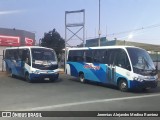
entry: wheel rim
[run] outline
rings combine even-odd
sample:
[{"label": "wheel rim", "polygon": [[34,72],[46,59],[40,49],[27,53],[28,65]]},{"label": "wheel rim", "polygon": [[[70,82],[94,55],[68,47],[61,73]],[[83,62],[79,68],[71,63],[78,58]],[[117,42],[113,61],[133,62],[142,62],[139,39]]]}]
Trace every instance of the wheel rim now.
[{"label": "wheel rim", "polygon": [[121,84],[121,89],[126,89],[127,87],[126,81],[125,83],[124,80]]},{"label": "wheel rim", "polygon": [[80,76],[80,82],[84,82],[84,75],[82,73]]},{"label": "wheel rim", "polygon": [[119,86],[120,90],[125,92],[126,91],[128,90],[128,86],[126,81],[125,80],[121,80],[123,81],[120,81],[120,85]]}]

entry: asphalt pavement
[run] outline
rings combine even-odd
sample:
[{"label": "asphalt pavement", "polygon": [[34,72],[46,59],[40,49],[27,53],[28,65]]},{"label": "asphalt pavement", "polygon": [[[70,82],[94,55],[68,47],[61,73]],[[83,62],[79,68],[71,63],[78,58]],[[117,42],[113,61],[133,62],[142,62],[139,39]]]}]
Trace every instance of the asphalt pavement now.
[{"label": "asphalt pavement", "polygon": [[[12,78],[3,73],[0,73],[0,111],[160,111],[160,84],[156,89],[152,89],[147,91],[137,91],[123,92],[119,91],[116,87],[112,87],[95,83],[89,82],[85,84],[81,83],[75,78],[61,73],[59,78],[60,79],[54,82],[44,82],[28,83],[20,78]],[[75,119],[71,117],[67,119]],[[112,118],[113,120],[118,118]],[[52,118],[46,118],[49,119],[54,119]],[[60,119],[65,119],[63,118],[57,118]],[[130,119],[135,119],[134,117]],[[79,118],[82,119],[84,118]],[[149,118],[144,118],[147,119]],[[153,118],[156,119],[158,118]]]}]

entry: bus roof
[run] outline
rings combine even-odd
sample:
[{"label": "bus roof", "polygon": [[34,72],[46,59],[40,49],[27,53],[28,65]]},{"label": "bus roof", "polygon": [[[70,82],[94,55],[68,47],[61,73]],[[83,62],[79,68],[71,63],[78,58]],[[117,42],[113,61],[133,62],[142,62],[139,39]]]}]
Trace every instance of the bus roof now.
[{"label": "bus roof", "polygon": [[68,48],[68,50],[85,50],[89,49],[87,50],[92,49],[109,49],[116,48],[120,48],[124,49],[128,47],[132,48],[136,48],[143,49],[138,47],[132,46],[101,46],[99,47],[89,47],[75,48]]},{"label": "bus roof", "polygon": [[8,47],[5,49],[19,49],[30,48],[28,49],[33,48],[41,48],[54,50],[51,48],[44,47],[38,46],[21,46],[19,47]]}]

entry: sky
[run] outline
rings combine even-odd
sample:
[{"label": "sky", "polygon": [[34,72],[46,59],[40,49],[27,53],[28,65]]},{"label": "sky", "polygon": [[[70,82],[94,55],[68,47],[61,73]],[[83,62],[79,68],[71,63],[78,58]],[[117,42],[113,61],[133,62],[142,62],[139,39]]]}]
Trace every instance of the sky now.
[{"label": "sky", "polygon": [[[85,38],[87,39],[91,38],[98,37],[99,19],[99,0],[0,0],[0,28],[11,28],[20,29],[28,31],[35,33],[37,41],[44,36],[44,33],[54,29],[55,28],[60,34],[65,39],[65,11],[73,11],[78,10],[85,9]],[[119,40],[126,40],[130,41],[147,43],[160,45],[160,14],[159,16],[160,10],[160,0],[101,0],[100,12],[101,10],[100,19],[101,36],[107,36],[107,40],[112,40],[116,38]],[[67,23],[78,23],[82,22],[83,18],[82,14],[69,14],[67,17]],[[67,38],[71,37],[71,32],[67,31]],[[71,44],[76,43],[76,38],[74,37]],[[80,28],[70,28],[75,32]],[[81,37],[82,35],[82,30],[78,35]]]}]

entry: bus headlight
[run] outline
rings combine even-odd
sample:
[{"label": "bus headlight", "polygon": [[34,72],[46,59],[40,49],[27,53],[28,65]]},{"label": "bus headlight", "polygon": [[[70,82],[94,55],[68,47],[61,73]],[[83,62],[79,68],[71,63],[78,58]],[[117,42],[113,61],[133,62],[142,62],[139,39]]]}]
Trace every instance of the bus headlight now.
[{"label": "bus headlight", "polygon": [[41,73],[37,70],[32,73],[36,74],[40,74]]},{"label": "bus headlight", "polygon": [[140,82],[143,82],[143,78],[139,76],[138,77],[134,77],[133,79]]}]

